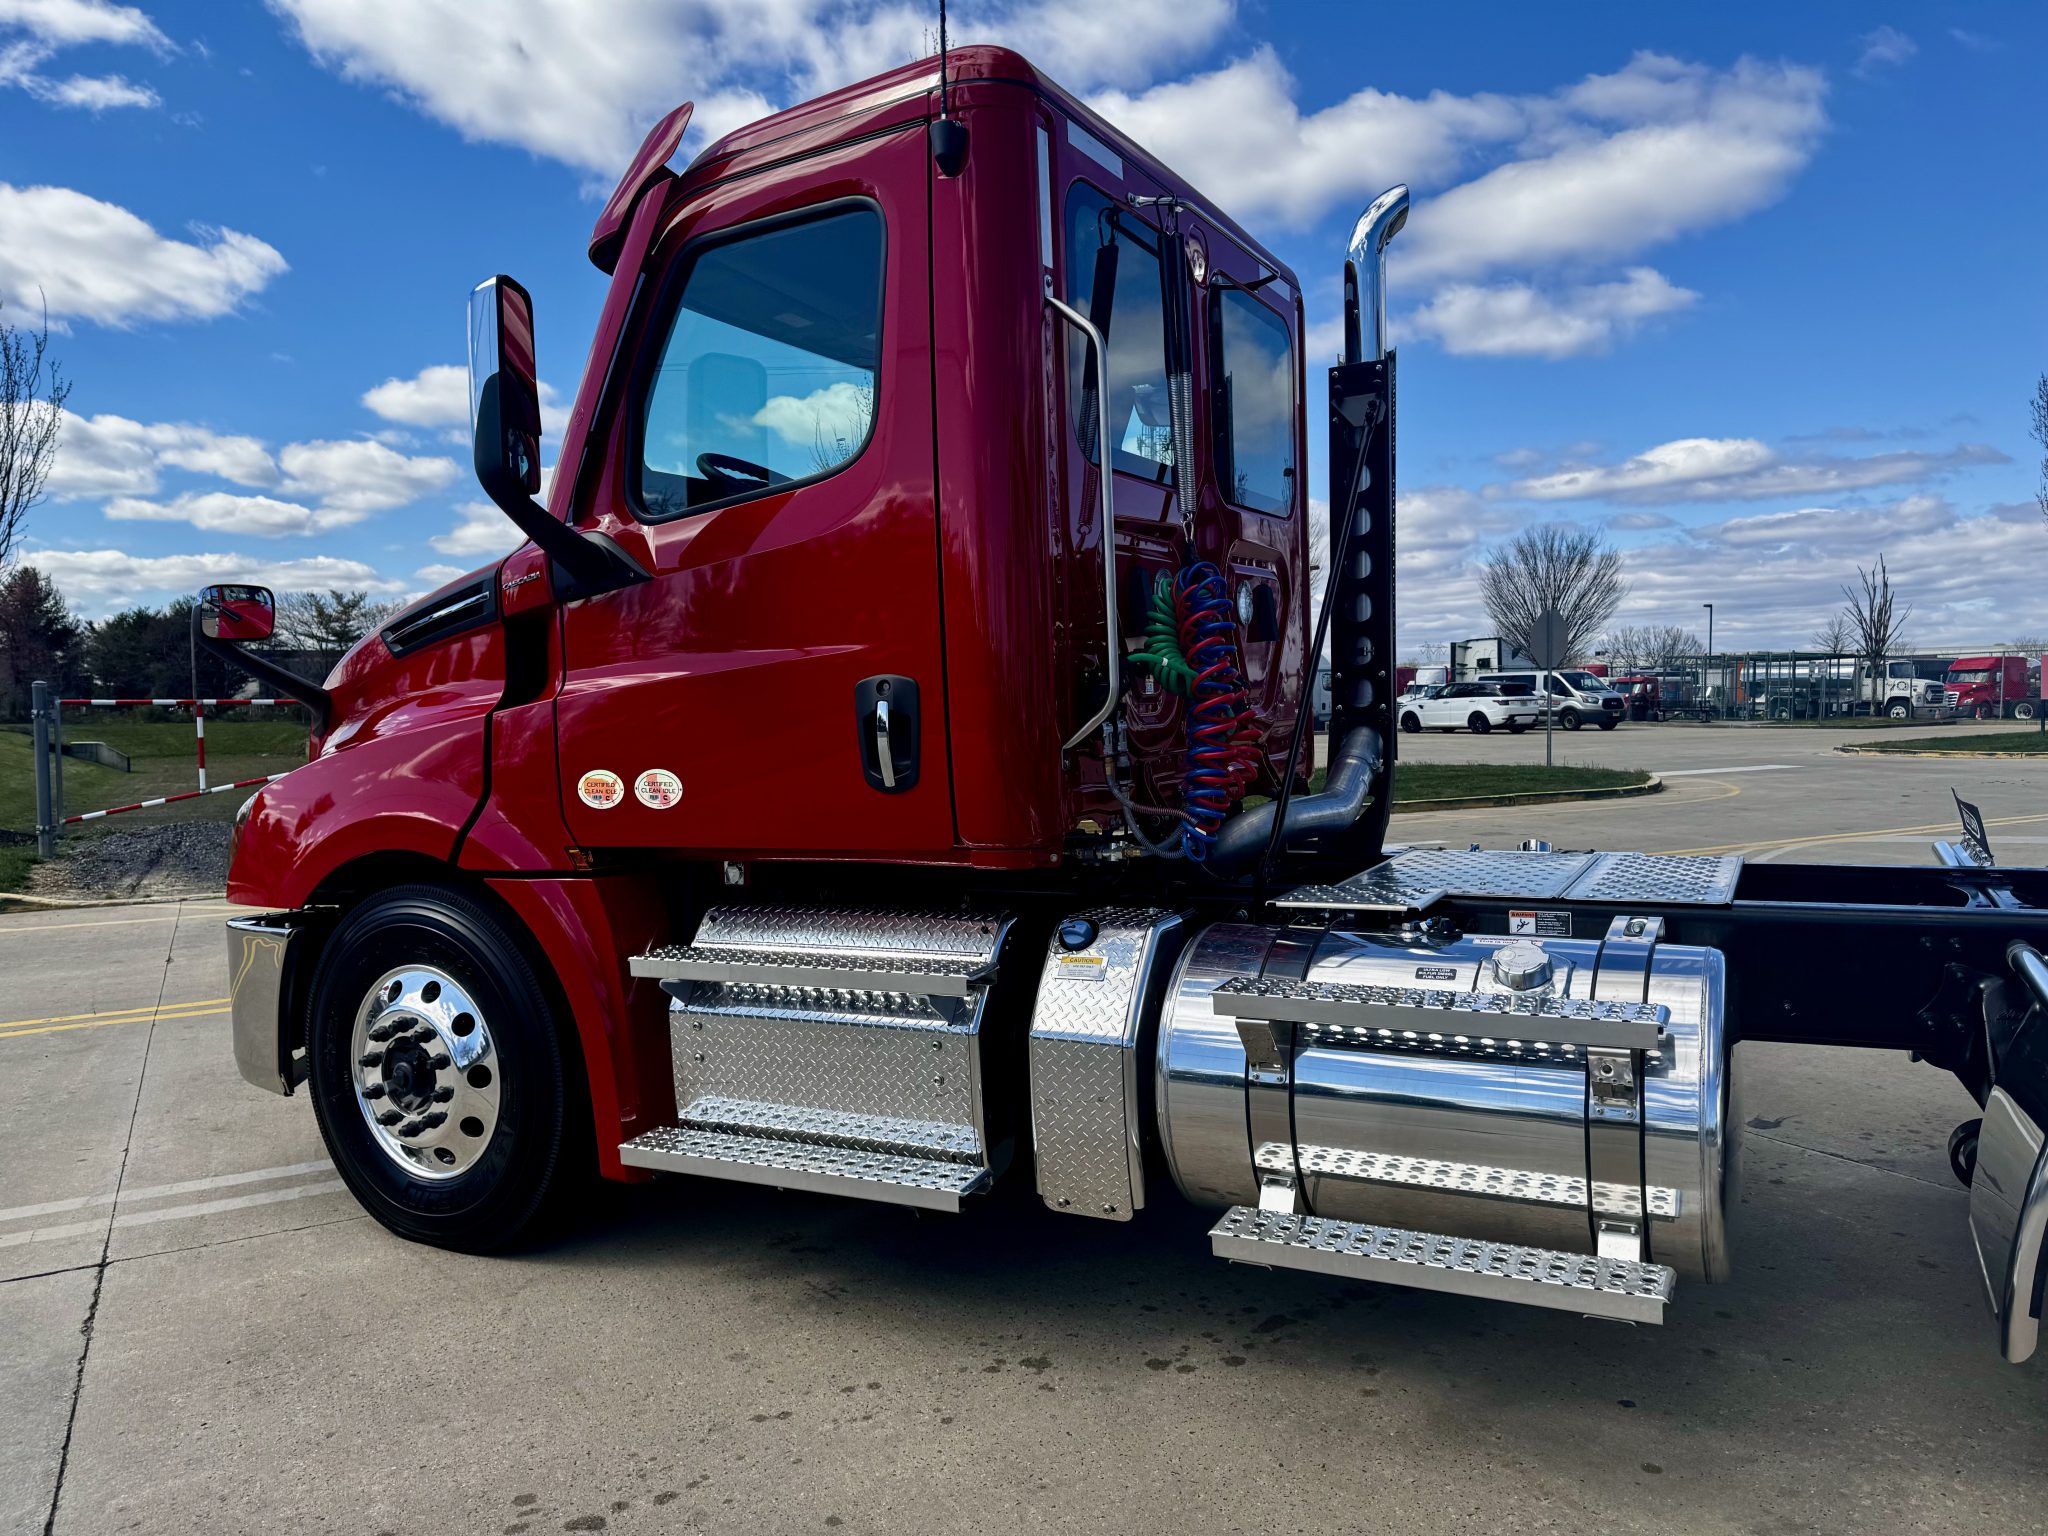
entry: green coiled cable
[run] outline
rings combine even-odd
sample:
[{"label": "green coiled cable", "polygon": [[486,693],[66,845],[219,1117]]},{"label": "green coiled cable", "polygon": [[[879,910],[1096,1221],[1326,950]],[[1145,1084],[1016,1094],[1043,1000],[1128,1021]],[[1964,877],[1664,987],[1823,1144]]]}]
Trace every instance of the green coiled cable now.
[{"label": "green coiled cable", "polygon": [[1143,646],[1128,658],[1132,662],[1149,668],[1162,686],[1170,692],[1185,696],[1190,693],[1196,673],[1181,650],[1171,576],[1163,573],[1156,578],[1149,607]]}]

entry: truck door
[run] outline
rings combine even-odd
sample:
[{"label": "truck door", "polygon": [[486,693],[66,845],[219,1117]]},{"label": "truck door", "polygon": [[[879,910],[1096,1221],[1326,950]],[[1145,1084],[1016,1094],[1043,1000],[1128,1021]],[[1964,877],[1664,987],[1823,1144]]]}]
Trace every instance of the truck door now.
[{"label": "truck door", "polygon": [[558,701],[563,812],[580,845],[687,848],[720,856],[943,852],[953,846],[940,651],[929,343],[928,156],[921,122],[879,141],[872,138],[707,190],[683,205],[656,245],[622,352],[631,371],[611,425],[610,462],[592,518],[654,573],[647,583],[566,604],[565,682]]}]

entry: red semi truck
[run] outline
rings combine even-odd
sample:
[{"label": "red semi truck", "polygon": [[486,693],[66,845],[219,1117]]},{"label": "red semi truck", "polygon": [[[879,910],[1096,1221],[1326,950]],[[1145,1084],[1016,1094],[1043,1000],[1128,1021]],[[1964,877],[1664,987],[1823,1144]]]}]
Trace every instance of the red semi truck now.
[{"label": "red semi truck", "polygon": [[1991,719],[2004,718],[2035,720],[2041,712],[2041,659],[2015,655],[1961,657],[1950,663],[1946,678],[1947,701],[1955,713],[1966,717]]},{"label": "red semi truck", "polygon": [[[1656,1322],[1679,1279],[1727,1273],[1743,1038],[1897,1048],[1955,1072],[1985,1107],[1953,1142],[2007,1357],[2025,1358],[2037,1332],[2048,1077],[2048,875],[1992,867],[1973,842],[1945,868],[1829,868],[1627,853],[1390,849],[1395,359],[1385,348],[1383,254],[1410,211],[1401,187],[1364,210],[1344,259],[1344,360],[1328,371],[1330,576],[1310,588],[1302,280],[1196,188],[1013,52],[971,47],[887,73],[730,134],[671,170],[689,106],[658,124],[597,221],[588,250],[611,284],[543,507],[531,300],[503,276],[472,297],[471,366],[478,479],[529,542],[404,610],[317,685],[250,661],[313,706],[309,760],[242,808],[229,882],[234,1051],[246,1078],[280,1094],[304,1086],[338,1170],[368,1211],[404,1237],[474,1251],[511,1244],[590,1167],[616,1181],[676,1172],[952,1211],[1008,1180],[1073,1218],[1121,1221],[1171,1194],[1215,1209],[1218,1257]],[[1313,764],[1305,695],[1326,640],[1332,662],[1328,763]],[[243,591],[213,645],[269,627]]]}]

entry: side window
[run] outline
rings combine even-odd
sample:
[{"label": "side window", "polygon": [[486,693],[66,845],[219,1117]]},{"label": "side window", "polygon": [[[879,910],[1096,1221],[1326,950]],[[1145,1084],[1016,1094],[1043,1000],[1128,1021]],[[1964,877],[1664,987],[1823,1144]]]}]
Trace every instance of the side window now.
[{"label": "side window", "polygon": [[[1067,199],[1066,277],[1069,301],[1106,335],[1110,425],[1114,469],[1164,483],[1172,481],[1175,447],[1167,370],[1159,236],[1149,225],[1086,184],[1076,182]],[[1074,402],[1075,429],[1091,463],[1101,461],[1095,442],[1098,420],[1085,342],[1071,332],[1067,341],[1069,399]]]},{"label": "side window", "polygon": [[1295,485],[1294,376],[1292,345],[1288,322],[1253,295],[1236,288],[1217,289],[1211,313],[1213,388],[1218,483],[1230,501],[1255,511],[1284,514],[1293,506]]},{"label": "side window", "polygon": [[640,452],[642,506],[652,518],[672,516],[830,474],[858,455],[872,434],[875,415],[882,297],[883,227],[876,209],[857,207],[716,242],[692,257],[670,329],[645,397]]}]

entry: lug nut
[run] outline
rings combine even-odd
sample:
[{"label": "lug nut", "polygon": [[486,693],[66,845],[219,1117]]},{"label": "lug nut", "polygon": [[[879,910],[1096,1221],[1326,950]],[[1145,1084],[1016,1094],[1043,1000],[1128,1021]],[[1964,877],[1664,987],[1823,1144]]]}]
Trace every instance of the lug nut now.
[{"label": "lug nut", "polygon": [[454,1095],[453,1087],[442,1086],[435,1089],[432,1096],[434,1103],[446,1103],[451,1101]]},{"label": "lug nut", "polygon": [[378,1124],[388,1127],[395,1125],[404,1118],[401,1112],[394,1110],[385,1110],[377,1115]]},{"label": "lug nut", "polygon": [[418,1043],[425,1044],[430,1043],[437,1039],[437,1033],[431,1025],[422,1025],[414,1033],[413,1037]]},{"label": "lug nut", "polygon": [[376,1100],[384,1097],[387,1091],[386,1085],[380,1082],[367,1085],[361,1091],[363,1097],[370,1100]]},{"label": "lug nut", "polygon": [[407,1122],[398,1128],[398,1134],[402,1137],[412,1137],[417,1135],[426,1128],[422,1120],[415,1119]]},{"label": "lug nut", "polygon": [[359,1066],[366,1069],[377,1067],[382,1063],[384,1054],[382,1051],[371,1051],[363,1054],[359,1059]]},{"label": "lug nut", "polygon": [[436,1070],[446,1070],[452,1065],[451,1058],[446,1052],[434,1054],[430,1061],[431,1066]]},{"label": "lug nut", "polygon": [[383,1024],[372,1027],[368,1032],[369,1039],[380,1044],[387,1041],[398,1031],[398,1027],[390,1024]]},{"label": "lug nut", "polygon": [[445,1123],[448,1117],[444,1111],[434,1111],[421,1118],[419,1124],[422,1129],[434,1129]]}]

